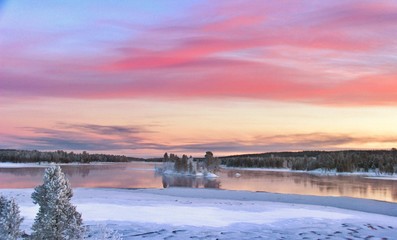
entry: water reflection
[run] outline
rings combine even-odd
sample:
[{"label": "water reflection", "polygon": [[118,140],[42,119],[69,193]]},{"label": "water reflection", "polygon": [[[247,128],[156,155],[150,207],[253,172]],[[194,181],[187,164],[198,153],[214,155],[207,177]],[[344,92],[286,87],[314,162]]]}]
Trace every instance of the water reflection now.
[{"label": "water reflection", "polygon": [[201,188],[214,188],[219,189],[220,187],[220,181],[217,179],[213,179],[199,178],[188,176],[178,176],[164,175],[163,174],[162,179],[163,188],[174,187],[180,187]]},{"label": "water reflection", "polygon": [[[227,189],[238,190],[242,189],[254,191],[262,191],[280,193],[288,193],[327,196],[346,196],[360,198],[374,199],[393,202],[397,202],[397,181],[374,179],[370,179],[358,176],[323,176],[304,173],[278,172],[251,171],[233,170],[222,170],[221,176],[227,177],[227,181],[222,181],[222,188]],[[239,178],[235,177],[238,172]]]},{"label": "water reflection", "polygon": [[[373,179],[368,179],[357,176],[320,176],[304,173],[277,172],[232,170],[221,170],[217,179],[196,178],[179,176],[164,176],[156,174],[154,170],[154,163],[133,162],[131,163],[81,165],[73,165],[61,166],[63,170],[71,181],[73,187],[99,187],[122,188],[155,188],[178,187],[205,188],[217,188],[231,190],[242,190],[314,195],[327,196],[344,196],[374,199],[393,202],[397,202],[397,181],[393,181]],[[0,188],[32,188],[42,183],[42,178],[45,167],[23,167],[21,168],[0,168]]]}]

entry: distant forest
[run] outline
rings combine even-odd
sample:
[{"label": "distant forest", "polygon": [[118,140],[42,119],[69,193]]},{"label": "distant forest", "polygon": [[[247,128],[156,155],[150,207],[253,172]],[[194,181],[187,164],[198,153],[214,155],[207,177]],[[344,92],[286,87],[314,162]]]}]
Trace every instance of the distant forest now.
[{"label": "distant forest", "polygon": [[[362,172],[375,171],[373,172],[392,174],[397,173],[397,149],[394,148],[390,150],[356,150],[334,151],[311,151],[289,152],[274,152],[254,154],[235,155],[231,156],[218,157],[222,164],[231,167],[262,168],[288,168],[294,170],[301,170],[308,171],[318,169],[326,171],[336,170],[338,172]],[[24,150],[0,149],[0,162],[17,162],[21,163],[36,162],[45,162],[66,163],[77,162],[81,163],[100,162],[117,162],[140,161],[164,161],[163,158],[154,158],[148,159],[129,157],[121,155],[97,154],[90,154],[86,152],[80,153],[67,152],[60,150],[52,152],[44,152],[33,150]],[[196,158],[196,160],[204,160],[204,158]]]},{"label": "distant forest", "polygon": [[335,151],[312,151],[290,152],[275,152],[256,154],[250,154],[220,157],[222,164],[231,167],[264,168],[288,168],[294,170],[303,170],[308,171],[318,169],[326,171],[336,170],[338,172],[355,172],[353,171],[363,172],[374,171],[380,173],[385,173],[390,174],[397,173],[397,149],[394,148],[390,150],[357,150]]},{"label": "distant forest", "polygon": [[145,160],[138,158],[128,157],[121,155],[97,154],[90,154],[85,151],[81,153],[68,152],[60,150],[52,152],[43,152],[35,150],[24,150],[4,149],[0,149],[0,162],[7,162],[26,163],[43,162],[66,163],[78,162],[79,163],[102,162],[124,162],[140,160]]}]

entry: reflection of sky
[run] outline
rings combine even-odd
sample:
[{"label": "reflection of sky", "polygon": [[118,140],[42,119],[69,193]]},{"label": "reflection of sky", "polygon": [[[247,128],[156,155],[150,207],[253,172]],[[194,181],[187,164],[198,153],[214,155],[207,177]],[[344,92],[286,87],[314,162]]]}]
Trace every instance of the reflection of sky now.
[{"label": "reflection of sky", "polygon": [[[251,152],[315,149],[378,148],[393,148],[397,142],[394,121],[397,117],[396,47],[397,27],[397,4],[393,1],[291,1],[287,4],[279,1],[255,1],[251,5],[239,0],[195,1],[77,1],[57,2],[46,0],[38,2],[0,0],[0,148],[55,150],[60,149],[79,151],[83,150],[141,156],[161,156],[165,151],[200,156],[210,149],[218,155]],[[97,132],[100,127],[136,128],[137,132]],[[90,126],[92,131],[84,131],[80,126]]]},{"label": "reflection of sky", "polygon": [[[269,172],[255,171],[228,170],[230,171],[223,171],[221,175],[221,189],[259,191],[279,193],[294,194],[316,195],[323,196],[346,196],[360,198],[367,198],[393,202],[397,202],[397,190],[394,185],[394,181],[386,181],[378,180],[374,181],[360,177],[336,176],[318,176],[302,173]],[[236,172],[240,173],[241,177],[235,177]]]},{"label": "reflection of sky", "polygon": [[[366,198],[392,202],[397,202],[397,190],[393,181],[369,179],[355,176],[319,176],[301,173],[250,171],[234,170],[222,170],[219,174],[219,178],[212,180],[204,179],[200,178],[196,179],[189,177],[177,177],[167,176],[164,178],[160,175],[156,174],[154,170],[154,164],[150,163],[121,163],[117,164],[69,166],[62,166],[63,170],[67,175],[73,187],[98,187],[121,188],[162,188],[166,186],[209,188],[219,188],[229,190],[263,191],[268,192],[312,195],[327,196],[346,196],[360,198]],[[32,188],[42,183],[42,175],[45,168],[11,168],[9,169],[0,169],[0,188]],[[242,175],[239,177],[234,176],[238,171]]]}]

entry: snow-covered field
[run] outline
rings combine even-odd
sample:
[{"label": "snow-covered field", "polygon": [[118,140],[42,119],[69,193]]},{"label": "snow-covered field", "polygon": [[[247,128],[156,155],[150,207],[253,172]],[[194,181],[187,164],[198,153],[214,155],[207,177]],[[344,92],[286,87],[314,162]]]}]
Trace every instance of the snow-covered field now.
[{"label": "snow-covered field", "polygon": [[[109,229],[117,230],[123,239],[277,239],[397,239],[397,204],[361,199],[263,193],[201,189],[174,188],[166,189],[142,189],[136,190],[114,189],[97,189],[82,188],[74,190],[73,202],[82,214],[85,223],[89,229],[87,236],[91,239],[95,239],[104,225]],[[15,197],[21,209],[21,214],[26,218],[22,225],[28,233],[38,208],[32,202],[30,198],[33,189],[1,189],[2,194]]]}]

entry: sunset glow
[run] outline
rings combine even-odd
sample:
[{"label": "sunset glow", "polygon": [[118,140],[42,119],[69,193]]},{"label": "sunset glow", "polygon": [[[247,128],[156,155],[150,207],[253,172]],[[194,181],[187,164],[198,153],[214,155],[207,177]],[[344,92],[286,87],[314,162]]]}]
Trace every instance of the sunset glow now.
[{"label": "sunset glow", "polygon": [[397,1],[222,1],[68,1],[63,3],[50,1],[0,1],[0,148],[81,151],[123,154],[131,156],[160,157],[165,151],[202,157],[209,149],[216,155],[276,151],[359,149],[389,149],[397,146]]}]

